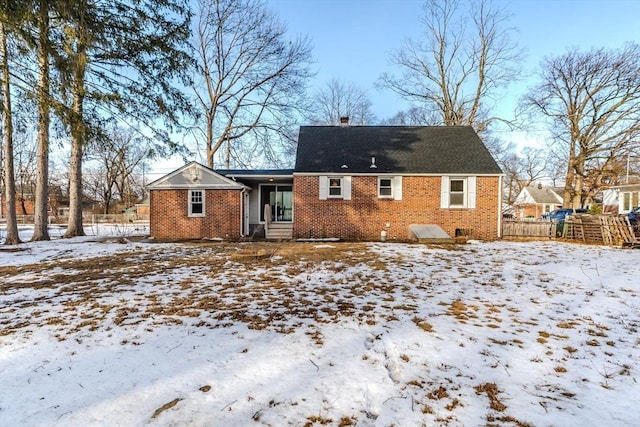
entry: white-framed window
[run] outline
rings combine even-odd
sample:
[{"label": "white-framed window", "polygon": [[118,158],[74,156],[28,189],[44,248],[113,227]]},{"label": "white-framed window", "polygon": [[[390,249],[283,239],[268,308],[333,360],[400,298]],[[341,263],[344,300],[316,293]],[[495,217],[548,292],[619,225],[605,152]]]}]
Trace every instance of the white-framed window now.
[{"label": "white-framed window", "polygon": [[382,198],[398,200],[402,200],[402,176],[395,176],[391,177],[387,176],[379,176],[378,179],[378,198]]},{"label": "white-framed window", "polygon": [[449,207],[466,207],[466,179],[452,178],[449,182]]},{"label": "white-framed window", "polygon": [[466,177],[457,177],[443,176],[441,182],[441,208],[475,208],[476,190],[476,176]]},{"label": "white-framed window", "polygon": [[619,208],[620,213],[626,213],[630,211],[636,207],[640,205],[640,192],[622,192],[620,195],[620,210]]},{"label": "white-framed window", "polygon": [[343,188],[343,177],[328,177],[328,198],[342,198],[343,194],[342,188]]},{"label": "white-framed window", "polygon": [[205,192],[202,190],[189,190],[188,199],[188,217],[201,217],[205,216]]},{"label": "white-framed window", "polygon": [[390,177],[378,177],[378,198],[393,198],[393,179]]},{"label": "white-framed window", "polygon": [[336,199],[351,200],[351,176],[319,176],[319,200]]}]

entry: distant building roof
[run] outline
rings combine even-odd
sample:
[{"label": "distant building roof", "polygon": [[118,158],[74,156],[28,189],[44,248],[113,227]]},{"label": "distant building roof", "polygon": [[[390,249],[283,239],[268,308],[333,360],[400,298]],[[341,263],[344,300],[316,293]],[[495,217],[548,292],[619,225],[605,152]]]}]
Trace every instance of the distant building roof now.
[{"label": "distant building roof", "polygon": [[502,174],[500,168],[472,127],[464,126],[301,126],[299,134],[295,172],[302,173],[392,173],[417,174]]},{"label": "distant building roof", "polygon": [[539,204],[561,204],[563,199],[562,195],[565,189],[561,187],[526,187],[525,189],[529,194],[533,202]]}]

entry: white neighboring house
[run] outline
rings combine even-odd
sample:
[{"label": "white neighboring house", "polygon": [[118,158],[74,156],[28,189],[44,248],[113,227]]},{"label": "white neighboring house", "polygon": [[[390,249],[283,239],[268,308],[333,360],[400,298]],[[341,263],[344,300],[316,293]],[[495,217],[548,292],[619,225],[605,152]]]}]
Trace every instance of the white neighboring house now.
[{"label": "white neighboring house", "polygon": [[626,214],[634,208],[640,205],[640,184],[625,184],[611,187],[603,191],[603,212],[617,214]]},{"label": "white neighboring house", "polygon": [[559,187],[546,187],[540,185],[533,187],[527,187],[523,188],[516,198],[513,204],[515,217],[519,219],[530,218],[539,218],[543,215],[561,207],[563,202],[562,198],[563,188]]}]

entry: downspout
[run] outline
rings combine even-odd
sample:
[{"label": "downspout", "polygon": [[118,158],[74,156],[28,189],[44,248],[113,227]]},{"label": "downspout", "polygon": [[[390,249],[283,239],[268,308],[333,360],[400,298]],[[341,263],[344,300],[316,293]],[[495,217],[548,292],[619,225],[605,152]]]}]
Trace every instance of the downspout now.
[{"label": "downspout", "polygon": [[240,237],[245,237],[244,230],[244,211],[245,207],[244,202],[244,197],[246,190],[246,188],[242,188],[241,192],[240,193],[240,224],[239,222],[240,228]]},{"label": "downspout", "polygon": [[499,181],[498,202],[498,238],[501,239],[502,237],[502,203],[503,181],[503,175],[499,175]]}]

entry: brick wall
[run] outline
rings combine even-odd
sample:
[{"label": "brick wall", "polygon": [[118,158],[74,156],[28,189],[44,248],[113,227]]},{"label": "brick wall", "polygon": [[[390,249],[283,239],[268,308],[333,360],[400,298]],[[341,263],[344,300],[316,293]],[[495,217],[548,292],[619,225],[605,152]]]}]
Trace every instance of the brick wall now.
[{"label": "brick wall", "polygon": [[472,238],[491,240],[498,238],[498,216],[501,209],[498,205],[499,177],[477,177],[476,188],[476,209],[440,209],[441,177],[403,177],[403,200],[380,199],[377,195],[377,176],[352,176],[352,200],[337,199],[319,200],[319,178],[315,176],[294,176],[294,238],[309,238],[337,237],[350,240],[379,240],[381,231],[387,229],[389,240],[406,240],[408,236],[408,225],[413,224],[436,224],[445,230],[450,236],[454,237],[457,229],[469,230]]},{"label": "brick wall", "polygon": [[240,190],[205,190],[205,217],[188,217],[188,190],[184,189],[176,190],[150,190],[150,233],[152,237],[160,239],[189,239],[212,238],[235,239],[240,238]]},{"label": "brick wall", "polygon": [[[515,207],[516,216],[518,219],[533,218],[540,218],[544,213],[544,204],[522,204]],[[552,210],[561,208],[560,204],[551,207]]]}]

